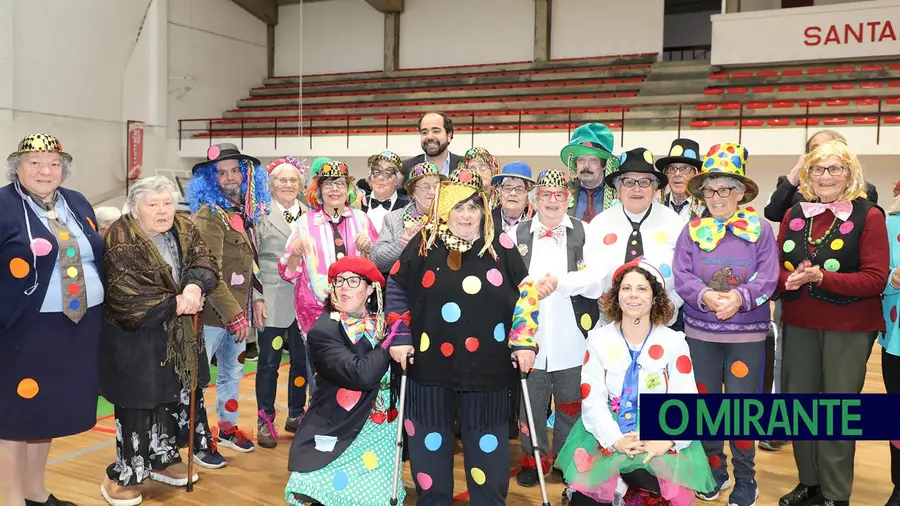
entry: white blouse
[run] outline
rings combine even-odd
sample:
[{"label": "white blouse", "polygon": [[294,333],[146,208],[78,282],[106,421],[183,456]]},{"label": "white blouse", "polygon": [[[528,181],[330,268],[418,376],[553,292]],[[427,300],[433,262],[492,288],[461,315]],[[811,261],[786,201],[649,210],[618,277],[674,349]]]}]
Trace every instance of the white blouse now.
[{"label": "white blouse", "polygon": [[[631,364],[631,358],[626,341],[619,331],[617,323],[610,323],[602,327],[597,327],[589,332],[585,363],[582,369],[582,418],[585,429],[592,434],[601,446],[614,451],[614,443],[624,436],[609,410],[618,404],[628,369]],[[684,334],[663,326],[656,326],[652,332],[637,359],[639,366],[638,394],[661,394],[672,393],[681,394],[698,393],[688,346]],[[680,451],[688,447],[692,441],[675,441],[674,451]]]}]

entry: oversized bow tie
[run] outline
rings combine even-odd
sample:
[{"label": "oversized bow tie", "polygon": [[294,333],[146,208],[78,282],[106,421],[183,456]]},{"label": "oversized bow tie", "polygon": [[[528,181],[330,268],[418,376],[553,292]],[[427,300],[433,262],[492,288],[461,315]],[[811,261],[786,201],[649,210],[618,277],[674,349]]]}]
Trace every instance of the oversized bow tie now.
[{"label": "oversized bow tie", "polygon": [[721,220],[711,217],[696,219],[690,222],[689,229],[691,239],[703,250],[709,252],[714,250],[726,235],[727,231],[731,231],[734,235],[751,243],[757,241],[761,232],[761,222],[757,213],[753,208],[748,208],[736,211],[728,220]]},{"label": "oversized bow tie", "polygon": [[289,225],[299,217],[299,212],[297,216],[293,215],[291,212],[286,210],[285,212],[284,210],[284,216],[285,220]]},{"label": "oversized bow tie", "polygon": [[542,226],[538,232],[538,236],[540,239],[547,238],[553,238],[557,244],[561,244],[564,236],[563,226],[559,225],[554,229],[550,230]]},{"label": "oversized bow tie", "polygon": [[831,210],[834,215],[843,221],[849,219],[853,209],[852,203],[846,200],[842,200],[826,204],[817,202],[801,202],[801,208],[803,213],[806,218],[811,218],[823,213],[827,210]]},{"label": "oversized bow tie", "polygon": [[380,206],[387,210],[390,210],[391,205],[391,201],[390,200],[382,201],[372,198],[370,204],[370,209],[374,209]]}]

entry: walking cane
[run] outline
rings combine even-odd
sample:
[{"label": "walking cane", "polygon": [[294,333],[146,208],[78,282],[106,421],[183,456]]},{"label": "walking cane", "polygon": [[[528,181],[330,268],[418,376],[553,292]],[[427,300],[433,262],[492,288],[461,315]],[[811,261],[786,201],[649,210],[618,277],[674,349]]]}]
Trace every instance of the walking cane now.
[{"label": "walking cane", "polygon": [[[399,404],[397,420],[398,422],[395,455],[395,463],[392,488],[392,493],[390,503],[391,506],[397,506],[400,477],[402,473],[402,462],[403,428],[407,376],[407,369],[404,367],[401,378]],[[408,369],[413,354],[409,352],[406,357],[406,366]]]},{"label": "walking cane", "polygon": [[[542,495],[542,506],[550,506],[543,472],[536,432],[536,428],[534,423],[532,409],[527,384],[527,373],[520,370],[520,378],[525,407],[530,434],[537,470],[538,477]],[[511,357],[515,368],[518,364],[515,357]]]},{"label": "walking cane", "polygon": [[[196,395],[197,385],[197,370],[199,363],[196,352],[191,359],[192,363],[191,383],[190,388],[189,419],[189,425],[188,448],[189,455],[187,467],[188,467],[187,473],[188,479],[186,489],[188,493],[193,491],[193,459],[195,428]],[[193,319],[193,323],[195,339],[198,343],[198,354],[199,352],[199,314],[194,314]]]}]

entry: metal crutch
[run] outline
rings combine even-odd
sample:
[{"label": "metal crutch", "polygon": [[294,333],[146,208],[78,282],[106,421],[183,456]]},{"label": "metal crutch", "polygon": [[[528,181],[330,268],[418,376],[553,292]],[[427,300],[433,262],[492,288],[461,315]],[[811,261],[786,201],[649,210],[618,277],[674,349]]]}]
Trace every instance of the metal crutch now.
[{"label": "metal crutch", "polygon": [[[194,483],[193,476],[193,458],[195,431],[196,392],[197,388],[197,369],[199,365],[199,361],[197,355],[191,358],[192,363],[191,388],[190,394],[189,411],[188,460],[187,467],[188,481],[186,488],[186,492],[192,492]],[[199,336],[199,314],[194,314],[193,319],[193,327],[195,338],[199,345],[199,339],[196,338]]]},{"label": "metal crutch", "polygon": [[404,368],[401,377],[400,392],[397,422],[398,420],[395,457],[395,464],[390,505],[397,506],[398,502],[398,490],[401,474],[402,476],[402,457],[403,435],[404,426],[403,426],[406,391],[407,373],[407,369],[410,364],[410,360],[414,355],[409,352],[406,357],[406,368]]},{"label": "metal crutch", "polygon": [[[519,370],[522,392],[524,400],[530,434],[541,492],[542,496],[542,506],[550,506],[551,504],[548,498],[546,486],[543,473],[535,427],[530,399],[527,384],[527,373]],[[513,366],[518,368],[518,362],[515,357],[512,357]]]}]

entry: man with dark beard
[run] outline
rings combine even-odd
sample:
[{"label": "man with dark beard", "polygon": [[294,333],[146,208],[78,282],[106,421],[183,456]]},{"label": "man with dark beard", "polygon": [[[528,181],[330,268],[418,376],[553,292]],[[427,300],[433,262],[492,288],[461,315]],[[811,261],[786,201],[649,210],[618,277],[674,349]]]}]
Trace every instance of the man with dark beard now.
[{"label": "man with dark beard", "polygon": [[[451,171],[456,169],[462,157],[450,152],[449,145],[453,138],[454,127],[451,119],[442,113],[431,112],[423,115],[418,124],[421,144],[424,153],[403,161],[402,171],[404,180],[406,180],[412,167],[420,163],[429,162],[437,166],[442,175],[448,176]],[[397,192],[404,192],[401,188]]]},{"label": "man with dark beard", "polygon": [[569,169],[571,175],[569,189],[572,196],[569,200],[568,215],[588,223],[597,215],[612,204],[615,199],[614,189],[604,184],[606,174],[610,173],[618,168],[618,158],[612,153],[613,135],[606,125],[598,123],[589,123],[581,126],[574,130],[570,142],[562,150],[560,156],[562,161]]}]

